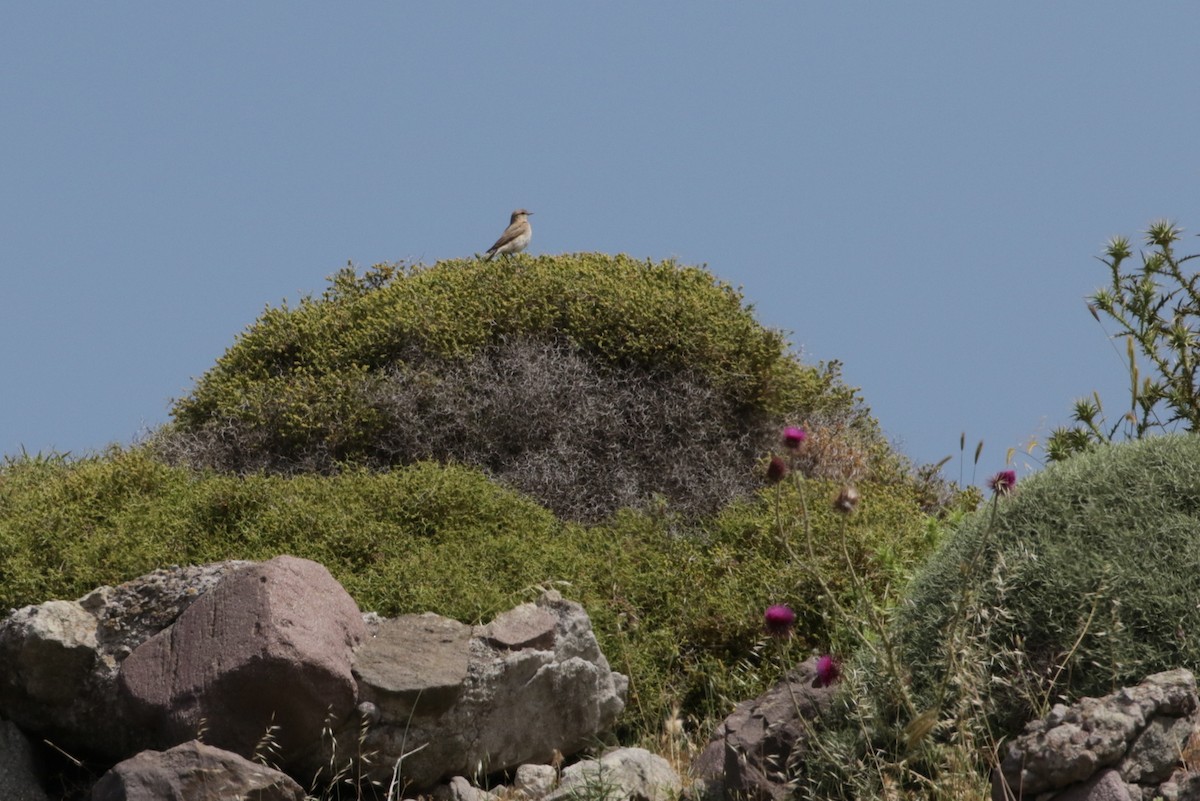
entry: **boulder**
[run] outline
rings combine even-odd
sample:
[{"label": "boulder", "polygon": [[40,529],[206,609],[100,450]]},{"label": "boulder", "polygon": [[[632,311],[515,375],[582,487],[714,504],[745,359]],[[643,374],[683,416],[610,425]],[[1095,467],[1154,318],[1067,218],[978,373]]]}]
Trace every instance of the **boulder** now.
[{"label": "boulder", "polygon": [[0,720],[0,799],[7,801],[47,801],[47,796],[41,785],[32,749],[28,740],[15,724],[10,721]]},{"label": "boulder", "polygon": [[527,764],[561,763],[563,757],[595,744],[623,709],[628,680],[608,666],[584,609],[553,592],[501,614],[485,625],[472,627],[432,614],[406,615],[390,620],[363,613],[323,566],[290,556],[262,563],[233,562],[158,571],[117,587],[101,587],[77,601],[53,601],[15,611],[0,623],[0,715],[89,761],[110,764],[149,750],[166,752],[194,738],[249,759],[261,756],[307,782],[320,770],[327,775],[357,775],[389,787],[394,778],[419,791],[459,775],[477,777]]},{"label": "boulder", "polygon": [[1097,773],[1087,781],[1073,786],[1066,790],[1055,795],[1055,801],[1140,801],[1141,795],[1134,799],[1130,794],[1129,788],[1122,779],[1118,771],[1111,769],[1105,769]]},{"label": "boulder", "polygon": [[461,697],[468,674],[469,646],[472,630],[470,626],[430,613],[401,616],[381,621],[373,636],[354,653],[354,672],[359,681],[363,702],[374,704],[380,714],[392,720],[406,719],[420,703],[423,713],[435,714],[449,709]]},{"label": "boulder", "polygon": [[278,771],[250,761],[238,755],[192,740],[163,752],[146,751],[120,763],[107,772],[93,787],[91,801],[227,801],[240,798],[252,798],[258,801],[303,801],[305,794],[303,788],[288,776]]},{"label": "boulder", "polygon": [[98,588],[77,601],[56,600],[15,610],[0,622],[0,716],[11,719],[26,731],[42,734],[68,750],[119,759],[132,754],[129,728],[116,693],[118,665],[136,646],[169,625],[183,611],[226,575],[251,563],[225,562],[199,567],[172,567],[154,572],[118,586]]},{"label": "boulder", "polygon": [[515,773],[512,785],[514,790],[520,793],[527,799],[535,800],[540,799],[549,794],[558,784],[558,772],[552,765],[525,764],[518,767]]},{"label": "boulder", "polygon": [[612,670],[599,648],[585,610],[551,590],[532,604],[521,605],[474,629],[434,615],[407,616],[380,623],[374,637],[355,652],[355,671],[361,698],[360,717],[366,724],[361,735],[356,722],[336,734],[330,747],[314,765],[344,765],[364,754],[374,754],[364,769],[373,779],[387,783],[396,764],[405,781],[416,789],[426,789],[455,776],[475,776],[514,768],[525,763],[549,763],[554,757],[579,751],[612,725],[623,707],[628,679]]},{"label": "boulder", "polygon": [[1115,782],[1120,781],[1131,799],[1147,797],[1181,798],[1179,787],[1190,788],[1195,774],[1185,768],[1182,756],[1200,734],[1200,705],[1194,676],[1187,670],[1179,669],[1152,675],[1139,684],[1100,698],[1085,698],[1073,706],[1056,705],[1044,719],[1028,723],[1023,734],[1011,742],[998,770],[993,774],[993,799],[1031,799],[1056,792],[1055,798],[1087,799],[1120,798]]},{"label": "boulder", "polygon": [[351,671],[351,651],[366,637],[366,628],[356,604],[323,566],[308,560],[282,556],[235,571],[184,611],[173,624],[138,646],[120,665],[119,688],[131,718],[142,734],[145,748],[167,748],[202,735],[204,741],[246,757],[267,748],[286,766],[317,747],[323,732],[342,725],[356,708],[357,690]]},{"label": "boulder", "polygon": [[472,785],[464,776],[453,777],[448,783],[436,787],[432,794],[434,801],[499,801],[500,796]]},{"label": "boulder", "polygon": [[564,769],[561,782],[556,790],[544,797],[544,801],[573,801],[578,798],[593,801],[673,801],[681,796],[682,780],[665,759],[642,748],[618,748],[595,760],[584,760]]},{"label": "boulder", "polygon": [[757,698],[739,704],[718,728],[691,768],[693,775],[704,784],[706,796],[724,799],[748,799],[752,801],[782,801],[793,793],[788,783],[794,768],[806,754],[811,722],[829,708],[835,687],[818,679],[818,657],[813,657],[791,670],[782,681]]}]

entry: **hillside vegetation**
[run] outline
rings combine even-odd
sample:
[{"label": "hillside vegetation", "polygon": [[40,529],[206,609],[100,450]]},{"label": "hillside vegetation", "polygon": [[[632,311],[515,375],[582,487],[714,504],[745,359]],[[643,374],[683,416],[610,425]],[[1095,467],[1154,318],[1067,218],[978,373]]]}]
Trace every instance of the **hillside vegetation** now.
[{"label": "hillside vegetation", "polygon": [[[383,473],[358,470],[331,476],[225,475],[166,465],[141,448],[81,460],[27,459],[9,463],[0,474],[0,608],[80,596],[97,585],[118,583],[162,566],[291,554],[324,563],[363,608],[386,614],[431,611],[474,624],[537,595],[539,586],[552,586],[585,605],[614,668],[631,675],[633,697],[623,725],[634,733],[654,731],[674,704],[698,718],[724,715],[730,704],[761,689],[775,669],[761,670],[761,610],[781,598],[793,604],[804,622],[799,647],[824,647],[834,635],[808,573],[782,558],[773,531],[773,499],[770,490],[736,503],[683,537],[663,517],[626,511],[603,525],[585,526],[564,522],[528,498],[501,487],[474,469],[426,462]],[[929,531],[912,487],[874,487],[849,534],[881,600],[903,577],[903,568],[929,549]],[[837,523],[824,503],[815,524],[821,542],[831,542]],[[820,568],[836,586],[848,583],[831,546]],[[832,498],[837,487],[821,483],[814,488]]]},{"label": "hillside vegetation", "polygon": [[675,512],[709,514],[754,488],[755,467],[785,421],[828,433],[826,450],[814,449],[810,473],[837,479],[903,480],[904,466],[884,441],[868,411],[839,379],[837,365],[804,366],[791,354],[782,335],[759,324],[739,293],[700,268],[592,254],[493,261],[446,261],[430,267],[377,266],[362,277],[343,269],[321,297],[268,309],[173,408],[174,424],[158,439],[159,452],[173,462],[228,472],[331,473],[350,465],[381,469],[428,460],[471,464],[571,519],[598,520],[622,507],[666,500]]},{"label": "hillside vegetation", "polygon": [[[624,731],[635,739],[651,737],[673,709],[698,721],[719,716],[769,683],[779,669],[762,630],[762,609],[782,600],[798,612],[796,649],[826,648],[849,637],[830,614],[814,575],[836,594],[852,592],[847,556],[875,602],[886,606],[938,533],[924,511],[938,494],[912,478],[836,367],[800,364],[781,335],[760,326],[739,293],[700,268],[588,254],[557,257],[445,262],[429,267],[376,267],[363,276],[342,270],[323,295],[267,310],[174,407],[174,421],[143,445],[82,458],[24,457],[0,468],[0,605],[9,607],[80,595],[98,585],[124,581],[164,565],[293,554],[325,564],[364,609],[385,614],[433,611],[473,624],[553,586],[588,609],[609,660],[632,680]],[[786,553],[779,535],[779,508],[800,503],[793,487],[765,486],[766,461],[784,424],[805,426],[810,437],[791,465],[805,476],[815,554],[802,565]],[[830,502],[847,479],[858,482],[865,500],[851,522],[834,514]]]}]

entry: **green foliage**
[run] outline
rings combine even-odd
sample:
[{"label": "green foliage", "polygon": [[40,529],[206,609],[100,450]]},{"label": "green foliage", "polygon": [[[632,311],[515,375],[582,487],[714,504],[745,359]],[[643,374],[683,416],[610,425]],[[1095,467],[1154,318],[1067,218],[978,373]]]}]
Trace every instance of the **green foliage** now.
[{"label": "green foliage", "polygon": [[[836,428],[840,440],[852,443],[860,466],[831,462],[826,472],[902,480],[906,467],[890,448],[852,390],[841,382],[838,363],[805,367],[789,352],[783,336],[758,324],[739,292],[699,268],[591,254],[552,257],[449,261],[429,267],[378,267],[360,278],[349,267],[334,276],[324,296],[266,310],[173,410],[174,423],[158,439],[159,452],[173,462],[234,472],[335,472],[348,464],[383,469],[424,459],[465,462],[534,496],[560,514],[591,521],[656,493],[690,512],[709,513],[750,488],[751,467],[783,420]],[[689,449],[740,478],[703,482],[716,471],[677,475]],[[578,488],[581,482],[570,477],[575,466],[588,476],[587,487],[592,494],[579,509],[554,481]]]},{"label": "green foliage", "polygon": [[[1046,444],[1048,459],[1057,462],[1118,438],[1141,439],[1154,430],[1167,431],[1180,426],[1191,433],[1200,428],[1200,387],[1197,383],[1198,358],[1197,345],[1200,340],[1200,276],[1183,271],[1186,263],[1200,254],[1179,257],[1174,249],[1182,230],[1167,221],[1154,222],[1145,235],[1150,252],[1141,254],[1141,265],[1130,268],[1125,265],[1133,252],[1128,239],[1119,236],[1110,241],[1102,260],[1110,270],[1110,285],[1097,291],[1090,298],[1089,309],[1099,323],[1101,313],[1118,325],[1114,338],[1124,339],[1130,386],[1129,409],[1114,421],[1107,420],[1099,395],[1077,401],[1073,411],[1074,426],[1055,430]],[[1138,359],[1149,365],[1151,375],[1143,375]]]},{"label": "green foliage", "polygon": [[778,384],[791,391],[800,388],[793,377],[783,376],[783,338],[755,322],[739,293],[701,269],[594,254],[500,261],[463,260],[393,271],[388,279],[356,279],[351,271],[342,270],[321,299],[304,298],[297,308],[269,308],[174,409],[180,424],[194,426],[212,417],[254,414],[255,398],[248,409],[241,408],[249,387],[274,378],[336,374],[344,371],[384,369],[420,353],[433,358],[462,359],[511,337],[565,338],[577,348],[612,364],[696,369],[710,376],[741,402],[755,406],[786,401]]},{"label": "green foliage", "polygon": [[979,703],[997,735],[1011,732],[1058,700],[1105,694],[1162,669],[1200,666],[1200,464],[1200,439],[1177,435],[1108,447],[1068,460],[1022,482],[1015,495],[972,515],[912,582],[900,621],[904,654],[927,705],[943,705],[948,687],[961,680],[967,660],[952,638],[961,635],[952,624],[973,621],[964,641],[974,639],[974,662],[984,674],[978,684],[985,696]]},{"label": "green foliage", "polygon": [[[481,622],[551,586],[586,606],[613,667],[632,677],[625,733],[648,738],[676,702],[686,715],[702,718],[727,714],[731,705],[762,690],[774,672],[762,666],[762,611],[769,603],[788,602],[801,614],[800,647],[824,647],[835,635],[811,585],[811,572],[784,559],[772,534],[775,494],[770,489],[733,506],[697,530],[671,517],[625,511],[600,526],[563,523],[543,508],[466,467],[422,463],[384,473],[356,470],[332,476],[229,475],[165,466],[141,448],[79,460],[21,458],[0,469],[0,608],[80,596],[98,585],[118,583],[165,565],[296,555],[323,563],[364,609],[387,615],[430,610],[470,623]],[[874,593],[890,592],[929,545],[916,488],[864,484],[862,505],[844,534]],[[809,481],[814,537],[822,544],[819,569],[835,587],[848,584],[831,546],[841,521],[826,509],[838,487]]]}]

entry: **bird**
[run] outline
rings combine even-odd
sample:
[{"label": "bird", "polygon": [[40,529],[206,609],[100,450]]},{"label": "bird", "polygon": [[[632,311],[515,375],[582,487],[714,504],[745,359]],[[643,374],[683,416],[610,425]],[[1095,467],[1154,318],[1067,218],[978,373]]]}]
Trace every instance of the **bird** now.
[{"label": "bird", "polygon": [[533,214],[525,209],[518,209],[512,212],[509,225],[500,237],[486,253],[485,260],[489,261],[497,255],[516,253],[523,251],[530,243],[532,236],[532,231],[528,216]]}]

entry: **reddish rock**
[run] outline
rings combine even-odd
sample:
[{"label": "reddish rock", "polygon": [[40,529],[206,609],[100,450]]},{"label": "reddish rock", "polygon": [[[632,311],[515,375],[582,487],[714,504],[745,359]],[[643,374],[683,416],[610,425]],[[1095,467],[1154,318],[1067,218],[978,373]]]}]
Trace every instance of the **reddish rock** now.
[{"label": "reddish rock", "polygon": [[722,799],[742,799],[752,801],[782,801],[791,796],[794,789],[788,786],[789,770],[802,761],[807,751],[812,721],[829,708],[835,686],[818,686],[817,658],[813,657],[791,670],[784,680],[757,698],[738,704],[734,711],[718,728],[709,743],[692,765],[693,774],[708,785],[712,797]]},{"label": "reddish rock", "polygon": [[131,755],[136,749],[116,690],[119,664],[138,645],[171,624],[180,613],[229,574],[252,563],[225,562],[195,567],[169,566],[120,585],[99,587],[77,601],[54,600],[16,610],[0,622],[0,717],[14,721],[26,731],[44,736],[71,752],[98,755],[115,761]]},{"label": "reddish rock", "polygon": [[196,601],[168,628],[138,646],[120,666],[119,684],[132,718],[142,727],[147,747],[165,748],[195,738],[201,730],[205,741],[248,757],[269,732],[284,764],[318,744],[324,727],[339,724],[353,711],[357,698],[351,667],[351,650],[365,638],[366,630],[356,603],[319,563],[283,556],[235,572]]},{"label": "reddish rock", "polygon": [[120,763],[102,777],[92,789],[91,801],[226,801],[230,799],[251,798],[261,801],[303,801],[305,794],[302,787],[285,774],[214,747],[192,740],[164,752],[146,751]]}]

